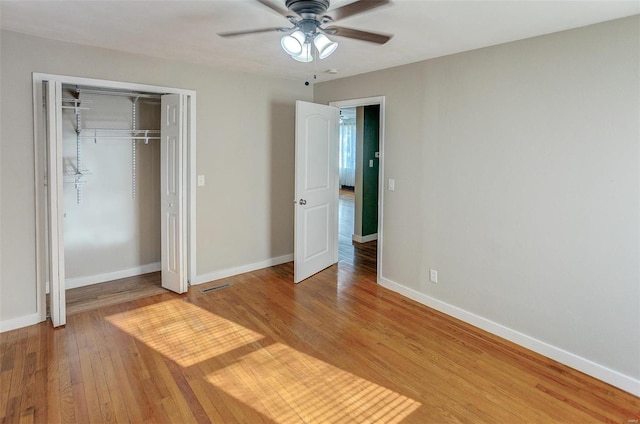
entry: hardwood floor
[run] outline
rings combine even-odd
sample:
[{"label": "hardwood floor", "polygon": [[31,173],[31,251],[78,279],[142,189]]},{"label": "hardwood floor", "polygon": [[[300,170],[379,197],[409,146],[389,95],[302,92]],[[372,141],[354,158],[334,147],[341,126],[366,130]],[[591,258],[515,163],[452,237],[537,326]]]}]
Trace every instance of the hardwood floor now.
[{"label": "hardwood floor", "polygon": [[340,190],[339,196],[338,229],[338,240],[339,260],[353,263],[354,257],[354,249],[352,241],[352,236],[354,232],[354,191]]},{"label": "hardwood floor", "polygon": [[[640,399],[555,362],[444,315],[378,286],[368,260],[361,260],[356,249],[354,265],[344,261],[294,286],[291,263],[285,264],[194,287],[185,296],[167,293],[71,315],[65,328],[53,330],[48,322],[0,334],[0,418],[2,422],[75,423],[123,422],[196,423],[318,423],[341,422],[438,423],[577,423],[600,422],[635,423],[640,417]],[[229,288],[202,294],[201,289],[225,283],[232,284]]]},{"label": "hardwood floor", "polygon": [[354,192],[349,190],[340,190],[339,199],[339,261],[353,265],[358,265],[366,267],[371,272],[376,273],[377,249],[377,241],[362,243],[357,243],[352,241],[352,236],[354,233]]},{"label": "hardwood floor", "polygon": [[161,272],[155,272],[116,280],[73,289],[66,290],[66,306],[67,316],[86,311],[102,307],[121,303],[166,292],[161,286]]}]

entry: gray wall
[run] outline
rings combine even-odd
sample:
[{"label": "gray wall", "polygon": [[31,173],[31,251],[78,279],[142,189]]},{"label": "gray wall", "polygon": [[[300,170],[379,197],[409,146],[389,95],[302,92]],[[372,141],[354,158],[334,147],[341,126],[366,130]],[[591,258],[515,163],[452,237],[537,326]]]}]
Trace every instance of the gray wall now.
[{"label": "gray wall", "polygon": [[34,166],[32,91],[32,72],[52,73],[197,90],[197,173],[206,176],[206,186],[197,188],[197,274],[202,275],[290,254],[293,250],[293,181],[295,100],[311,100],[311,90],[298,82],[222,72],[206,67],[59,42],[5,31],[0,32],[1,76],[0,213],[0,322],[36,314]]},{"label": "gray wall", "polygon": [[[633,378],[640,379],[640,142],[640,18],[629,18],[315,85],[314,94],[317,103],[386,95],[384,176],[396,179],[395,192],[385,191],[382,277],[421,294],[442,301]],[[428,283],[430,267],[438,271],[439,284]]]}]

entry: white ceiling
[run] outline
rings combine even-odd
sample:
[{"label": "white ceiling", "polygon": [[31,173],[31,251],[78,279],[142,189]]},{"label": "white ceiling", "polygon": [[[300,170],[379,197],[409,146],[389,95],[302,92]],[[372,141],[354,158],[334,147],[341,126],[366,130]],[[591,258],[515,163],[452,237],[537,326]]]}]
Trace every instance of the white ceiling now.
[{"label": "white ceiling", "polygon": [[[393,0],[392,4],[336,22],[336,25],[391,34],[393,38],[383,46],[337,37],[331,37],[340,43],[338,50],[328,58],[308,64],[296,63],[280,47],[281,33],[264,33],[226,39],[216,36],[218,32],[289,25],[286,19],[254,0],[166,1],[63,0],[35,1],[0,0],[0,26],[4,29],[53,39],[159,57],[183,60],[223,69],[298,79],[313,79],[313,74],[321,81],[367,72],[450,54],[587,25],[640,13],[640,1],[593,1],[571,0],[540,1],[536,0],[462,1]],[[334,0],[329,10],[352,2],[352,0]],[[339,69],[334,76],[326,71],[331,68]],[[281,4],[284,10],[284,0],[272,0]]]}]

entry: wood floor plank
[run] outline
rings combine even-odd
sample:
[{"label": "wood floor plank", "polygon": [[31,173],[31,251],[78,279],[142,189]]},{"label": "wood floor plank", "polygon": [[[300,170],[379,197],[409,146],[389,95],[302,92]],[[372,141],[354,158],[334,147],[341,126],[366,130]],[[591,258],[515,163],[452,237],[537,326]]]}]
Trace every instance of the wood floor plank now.
[{"label": "wood floor plank", "polygon": [[231,412],[215,391],[213,393],[209,388],[209,384],[205,382],[200,378],[189,379],[189,385],[194,393],[201,407],[205,413],[210,423],[222,423],[233,422],[233,416]]},{"label": "wood floor plank", "polygon": [[52,422],[70,423],[88,421],[81,419],[87,416],[85,403],[78,402],[76,395],[78,388],[83,389],[79,355],[76,338],[73,333],[62,330],[50,331],[49,347],[54,354],[49,355],[51,359],[48,366],[48,373],[49,387],[46,395],[51,396],[52,391],[56,390],[55,401],[50,400],[47,404],[48,408],[52,411],[51,416],[56,418]]},{"label": "wood floor plank", "polygon": [[117,339],[112,339],[108,345],[108,358],[105,358],[106,367],[105,368],[109,390],[116,403],[117,416],[117,422],[142,422],[143,420],[140,410],[140,406],[137,401],[138,397],[130,385],[125,385],[118,383],[121,381],[127,381],[127,376],[124,371],[125,367],[123,364],[117,348]]}]

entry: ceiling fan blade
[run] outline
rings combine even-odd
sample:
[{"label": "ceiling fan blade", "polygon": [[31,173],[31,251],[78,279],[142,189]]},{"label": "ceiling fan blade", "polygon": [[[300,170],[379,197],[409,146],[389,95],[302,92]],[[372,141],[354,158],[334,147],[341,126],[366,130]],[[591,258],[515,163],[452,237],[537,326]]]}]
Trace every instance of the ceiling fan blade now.
[{"label": "ceiling fan blade", "polygon": [[296,14],[286,9],[282,9],[268,0],[255,0],[258,2],[279,14],[280,15],[286,17],[291,16]]},{"label": "ceiling fan blade", "polygon": [[387,0],[358,0],[354,2],[330,11],[326,15],[334,21],[346,18],[350,16],[364,12],[372,9],[378,7],[388,4],[391,1]]},{"label": "ceiling fan blade", "polygon": [[325,29],[327,33],[339,36],[356,39],[368,42],[379,44],[384,44],[392,38],[392,35],[383,34],[364,31],[338,26],[332,26]]},{"label": "ceiling fan blade", "polygon": [[232,37],[245,35],[261,33],[270,32],[283,32],[291,30],[288,28],[274,27],[269,28],[257,29],[252,30],[234,31],[218,33],[217,35],[221,37]]}]

